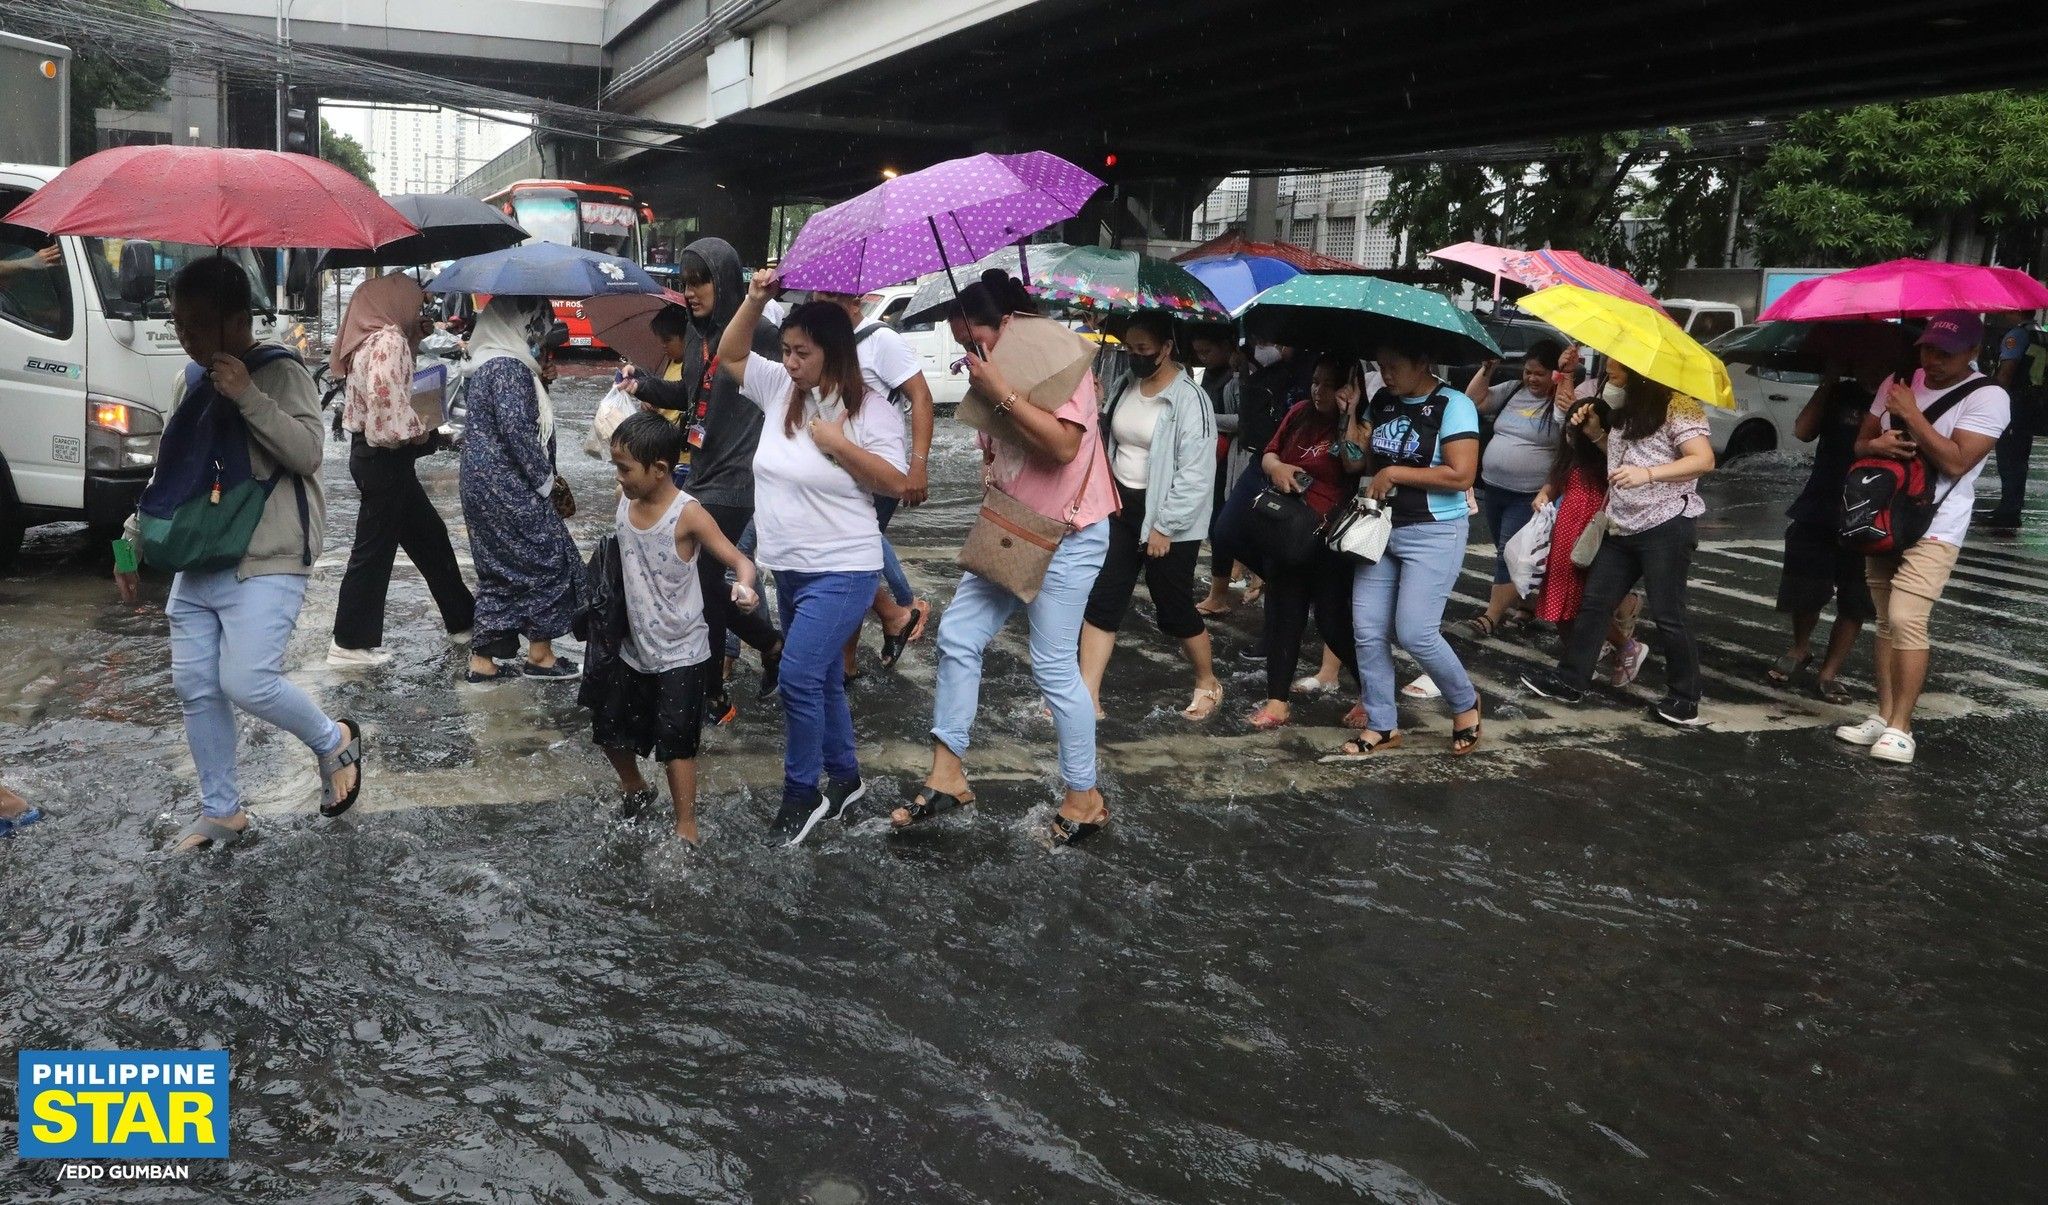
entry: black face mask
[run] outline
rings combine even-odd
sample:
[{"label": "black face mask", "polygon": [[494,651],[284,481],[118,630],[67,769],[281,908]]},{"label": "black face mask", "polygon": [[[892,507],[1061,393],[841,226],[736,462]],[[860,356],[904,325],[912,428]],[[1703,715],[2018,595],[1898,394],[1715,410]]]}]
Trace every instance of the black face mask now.
[{"label": "black face mask", "polygon": [[1135,379],[1142,380],[1146,379],[1159,369],[1161,362],[1160,355],[1144,356],[1134,352],[1127,352],[1130,367]]}]

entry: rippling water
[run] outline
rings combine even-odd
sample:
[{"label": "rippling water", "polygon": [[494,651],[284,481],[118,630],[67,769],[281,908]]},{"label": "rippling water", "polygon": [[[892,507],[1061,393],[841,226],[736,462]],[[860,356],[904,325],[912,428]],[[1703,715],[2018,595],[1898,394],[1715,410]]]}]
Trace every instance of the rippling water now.
[{"label": "rippling water", "polygon": [[[457,692],[414,575],[394,589],[391,671],[348,679],[317,665],[340,566],[323,569],[293,654],[323,700],[372,724],[371,800],[339,823],[313,818],[311,758],[267,730],[247,730],[243,757],[262,835],[228,855],[172,858],[157,851],[197,803],[169,685],[161,611],[124,612],[56,535],[0,587],[0,760],[53,814],[1,849],[0,1033],[13,1048],[224,1046],[233,1053],[233,1158],[182,1188],[68,1189],[44,1166],[0,1165],[8,1199],[255,1201],[1273,1202],[2026,1201],[2048,1192],[2040,1135],[2048,1017],[2048,824],[2039,711],[1983,713],[1923,738],[1923,765],[1905,776],[1842,757],[1810,726],[1593,742],[1515,741],[1460,763],[1421,754],[1367,767],[1316,767],[1307,754],[1339,734],[1305,727],[1279,743],[1227,724],[1201,736],[1172,714],[1186,683],[1147,622],[1132,622],[1113,675],[1104,782],[1118,819],[1089,847],[1049,853],[1035,834],[1053,797],[1050,736],[1013,632],[990,659],[973,810],[897,838],[880,818],[922,775],[930,645],[854,694],[875,811],[799,851],[758,844],[779,787],[779,720],[757,708],[706,743],[700,853],[608,819],[612,792],[566,688]],[[915,576],[942,600],[975,469],[965,438],[946,428],[938,502],[897,521]],[[601,467],[565,450],[590,533],[607,511]],[[354,503],[338,456],[327,472],[341,532]],[[1225,712],[1249,710],[1257,679],[1239,671]],[[588,414],[594,391],[565,387],[565,414]],[[451,465],[427,462],[451,516]],[[1232,650],[1250,633],[1241,617],[1218,636]]]}]

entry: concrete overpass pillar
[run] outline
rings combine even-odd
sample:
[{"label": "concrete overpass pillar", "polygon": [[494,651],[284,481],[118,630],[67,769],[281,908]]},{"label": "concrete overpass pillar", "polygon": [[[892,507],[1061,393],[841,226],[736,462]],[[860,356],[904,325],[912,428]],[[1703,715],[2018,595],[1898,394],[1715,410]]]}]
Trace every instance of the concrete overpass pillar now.
[{"label": "concrete overpass pillar", "polygon": [[1270,241],[1278,236],[1278,178],[1271,176],[1253,176],[1248,183],[1247,206],[1244,234],[1250,241]]}]

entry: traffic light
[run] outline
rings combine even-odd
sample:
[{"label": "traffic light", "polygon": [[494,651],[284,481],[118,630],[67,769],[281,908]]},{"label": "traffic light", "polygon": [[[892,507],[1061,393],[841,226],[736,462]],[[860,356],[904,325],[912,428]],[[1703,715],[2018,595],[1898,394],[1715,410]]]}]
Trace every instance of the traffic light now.
[{"label": "traffic light", "polygon": [[319,152],[314,112],[311,105],[294,94],[284,113],[282,150],[316,156]]}]

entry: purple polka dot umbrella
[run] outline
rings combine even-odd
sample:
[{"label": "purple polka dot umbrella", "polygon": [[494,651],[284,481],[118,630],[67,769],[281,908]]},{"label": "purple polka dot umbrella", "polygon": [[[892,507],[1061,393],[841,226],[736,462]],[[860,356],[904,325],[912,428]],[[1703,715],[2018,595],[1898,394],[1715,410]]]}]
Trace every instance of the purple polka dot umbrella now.
[{"label": "purple polka dot umbrella", "polygon": [[1092,174],[1046,151],[1015,154],[980,154],[942,163],[892,179],[863,194],[810,217],[781,261],[780,276],[786,288],[859,294],[976,260],[1075,215],[1103,182]]}]

